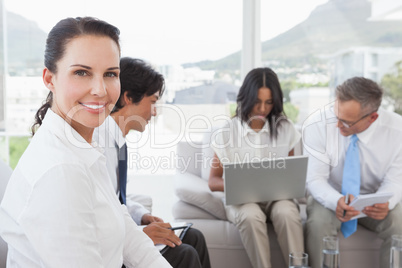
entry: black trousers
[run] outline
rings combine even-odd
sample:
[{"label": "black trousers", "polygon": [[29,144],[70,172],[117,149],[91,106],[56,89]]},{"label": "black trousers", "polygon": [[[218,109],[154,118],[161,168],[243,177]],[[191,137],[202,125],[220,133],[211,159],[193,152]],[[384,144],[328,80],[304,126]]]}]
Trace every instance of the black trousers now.
[{"label": "black trousers", "polygon": [[[180,246],[176,246],[175,248],[170,248],[162,255],[170,264],[174,268],[211,268],[208,250],[206,244],[205,239],[203,235],[200,231],[196,229],[190,228],[185,235]],[[125,268],[124,264],[121,268]]]},{"label": "black trousers", "polygon": [[180,246],[177,246],[173,248],[169,248],[162,256],[169,262],[172,267],[177,268],[211,268],[210,262],[209,255],[204,236],[198,229],[190,228],[185,235]]}]

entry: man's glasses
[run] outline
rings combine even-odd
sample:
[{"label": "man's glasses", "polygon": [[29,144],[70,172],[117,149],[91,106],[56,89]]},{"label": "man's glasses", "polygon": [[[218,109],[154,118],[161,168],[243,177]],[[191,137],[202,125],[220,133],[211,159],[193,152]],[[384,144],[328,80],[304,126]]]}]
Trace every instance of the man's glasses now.
[{"label": "man's glasses", "polygon": [[373,113],[377,111],[376,109],[375,111],[373,111],[365,115],[356,121],[352,123],[348,123],[343,120],[338,118],[339,117],[336,117],[338,121],[340,121],[344,127],[349,128],[353,126],[359,122]]}]

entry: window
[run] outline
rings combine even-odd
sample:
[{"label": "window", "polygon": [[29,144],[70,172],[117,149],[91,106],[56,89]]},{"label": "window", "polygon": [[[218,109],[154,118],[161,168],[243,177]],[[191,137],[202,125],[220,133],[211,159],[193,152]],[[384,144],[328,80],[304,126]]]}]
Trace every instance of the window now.
[{"label": "window", "polygon": [[[7,30],[0,37],[6,38],[8,47],[0,49],[7,54],[0,54],[0,141],[0,157],[8,159],[7,138],[15,133],[27,137],[34,114],[48,92],[41,80],[44,42],[48,31],[60,19],[69,16],[96,16],[119,27],[121,31],[122,56],[138,57],[150,62],[166,77],[166,91],[161,102],[160,115],[155,121],[155,128],[142,134],[153,136],[146,140],[167,139],[167,144],[180,137],[180,131],[190,131],[186,123],[192,117],[202,114],[214,125],[214,116],[223,114],[230,116],[235,107],[237,91],[241,83],[241,61],[243,13],[243,1],[195,1],[175,0],[130,1],[116,0],[111,6],[110,1],[82,0],[61,1],[43,0],[22,0],[18,1],[1,0],[1,7],[6,9],[5,26]],[[380,14],[386,4],[378,0],[374,4],[357,0],[343,1],[312,0],[308,1],[286,0],[282,1],[252,0],[260,3],[260,27],[261,51],[261,64],[272,68],[278,75],[282,84],[288,114],[297,124],[301,124],[304,116],[299,116],[299,112],[309,114],[324,102],[323,96],[327,96],[328,103],[332,97],[335,86],[352,76],[363,75],[381,82],[382,78],[402,56],[401,48],[393,48],[402,29],[400,20],[387,20]],[[394,32],[375,31],[375,27],[366,28],[379,22]],[[147,155],[149,143],[136,150]],[[292,100],[290,92],[298,90],[297,99]],[[51,8],[53,12],[45,12],[44,6]],[[168,156],[174,147],[166,149]],[[381,48],[382,44],[393,49]],[[5,43],[0,39],[0,47]],[[393,5],[390,10],[397,9]],[[370,48],[374,43],[376,48]],[[218,91],[224,92],[219,96]]]},{"label": "window", "polygon": [[378,55],[377,53],[373,53],[372,55],[371,53],[371,66],[374,67],[378,67]]}]

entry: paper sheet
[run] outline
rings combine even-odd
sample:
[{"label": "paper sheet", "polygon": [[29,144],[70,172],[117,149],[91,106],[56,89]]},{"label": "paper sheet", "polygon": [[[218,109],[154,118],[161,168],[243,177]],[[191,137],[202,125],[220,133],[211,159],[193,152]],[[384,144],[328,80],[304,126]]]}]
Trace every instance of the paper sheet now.
[{"label": "paper sheet", "polygon": [[[375,193],[373,194],[360,195],[358,196],[348,205],[353,207],[357,210],[362,211],[365,207],[375,205],[373,204],[385,203],[392,197],[393,193]],[[367,215],[361,212],[360,214],[352,218],[352,219],[363,218],[361,217],[366,217]]]}]

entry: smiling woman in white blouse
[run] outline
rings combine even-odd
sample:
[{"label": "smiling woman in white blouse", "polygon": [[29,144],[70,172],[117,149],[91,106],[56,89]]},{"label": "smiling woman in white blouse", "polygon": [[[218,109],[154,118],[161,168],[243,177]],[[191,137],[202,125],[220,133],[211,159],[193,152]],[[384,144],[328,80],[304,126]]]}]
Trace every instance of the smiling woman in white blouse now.
[{"label": "smiling woman in white blouse", "polygon": [[124,206],[120,205],[107,174],[105,158],[100,150],[92,141],[93,130],[101,124],[109,114],[119,96],[120,91],[119,72],[120,47],[119,42],[119,29],[105,22],[94,18],[83,18],[68,18],[60,21],[50,32],[47,38],[43,76],[44,84],[50,91],[45,104],[39,109],[33,129],[34,135],[30,144],[21,158],[10,180],[0,207],[0,234],[8,244],[7,267],[111,267],[120,268],[123,263],[128,267],[171,267],[155,248],[151,240],[134,224]]},{"label": "smiling woman in white blouse", "polygon": [[[248,73],[238,93],[236,114],[231,121],[218,132],[212,145],[215,152],[214,159],[210,174],[209,185],[211,191],[224,191],[223,170],[221,163],[260,161],[293,155],[293,149],[300,139],[300,135],[283,113],[283,95],[278,78],[274,71],[269,68],[255,68]],[[271,267],[269,242],[266,221],[272,221],[285,262],[288,263],[290,252],[304,252],[302,224],[297,204],[292,200],[281,200],[270,202],[250,203],[239,205],[230,205],[225,207],[228,220],[235,224],[239,231],[245,249],[253,267]]]}]

